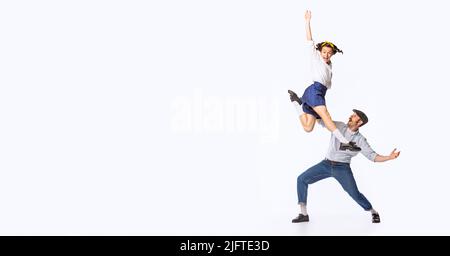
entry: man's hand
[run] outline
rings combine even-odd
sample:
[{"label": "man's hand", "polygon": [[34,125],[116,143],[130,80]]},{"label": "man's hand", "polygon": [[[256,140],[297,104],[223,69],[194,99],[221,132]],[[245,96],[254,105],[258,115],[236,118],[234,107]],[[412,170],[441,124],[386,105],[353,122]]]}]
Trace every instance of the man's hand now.
[{"label": "man's hand", "polygon": [[306,22],[310,22],[311,18],[311,11],[307,10],[305,13],[305,20]]},{"label": "man's hand", "polygon": [[390,161],[391,160],[395,159],[400,155],[400,151],[396,152],[397,149],[394,149],[389,156]]},{"label": "man's hand", "polygon": [[400,151],[396,152],[397,149],[395,149],[390,153],[391,154],[387,156],[377,155],[374,160],[376,162],[383,162],[396,159],[400,154]]}]

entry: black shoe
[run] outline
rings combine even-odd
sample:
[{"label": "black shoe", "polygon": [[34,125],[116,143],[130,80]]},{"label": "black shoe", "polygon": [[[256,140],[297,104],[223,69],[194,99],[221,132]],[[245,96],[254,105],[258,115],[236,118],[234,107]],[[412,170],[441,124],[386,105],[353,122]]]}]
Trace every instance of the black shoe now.
[{"label": "black shoe", "polygon": [[290,90],[288,90],[289,95],[290,93],[290,98],[291,102],[297,101],[300,105],[302,105],[302,101],[295,92],[294,92]]},{"label": "black shoe", "polygon": [[349,142],[348,144],[344,143],[341,143],[340,146],[339,150],[348,150],[357,152],[361,151],[361,148],[357,146],[355,142]]},{"label": "black shoe", "polygon": [[380,217],[378,213],[372,213],[372,223],[380,223]]},{"label": "black shoe", "polygon": [[299,216],[292,220],[292,223],[309,222],[309,216],[307,215],[299,214]]}]

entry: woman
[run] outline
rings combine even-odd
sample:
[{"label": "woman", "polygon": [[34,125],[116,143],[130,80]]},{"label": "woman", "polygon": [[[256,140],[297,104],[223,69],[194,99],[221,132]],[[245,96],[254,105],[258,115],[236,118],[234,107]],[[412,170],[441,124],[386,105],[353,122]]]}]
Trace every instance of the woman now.
[{"label": "woman", "polygon": [[308,51],[311,56],[311,62],[313,83],[305,90],[303,95],[300,99],[295,92],[288,90],[291,99],[298,112],[300,121],[305,131],[310,133],[313,129],[317,119],[322,119],[327,129],[335,135],[338,140],[342,143],[341,148],[345,150],[360,151],[361,149],[353,142],[348,141],[336,127],[327,109],[325,99],[326,91],[331,88],[332,68],[331,57],[338,52],[343,53],[337,46],[332,43],[327,41],[319,43],[315,45],[312,36],[310,23],[311,17],[311,12],[306,10],[305,17],[307,46],[308,44]]}]

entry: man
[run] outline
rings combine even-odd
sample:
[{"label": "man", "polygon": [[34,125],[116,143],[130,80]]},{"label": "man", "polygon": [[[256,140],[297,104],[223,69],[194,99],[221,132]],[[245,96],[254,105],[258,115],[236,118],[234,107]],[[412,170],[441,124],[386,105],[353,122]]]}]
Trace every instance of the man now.
[{"label": "man", "polygon": [[[307,199],[307,193],[308,185],[323,179],[331,177],[335,178],[341,185],[346,192],[366,211],[370,211],[372,215],[372,223],[380,223],[380,216],[363,194],[359,192],[350,166],[351,158],[360,153],[356,151],[350,151],[348,147],[344,144],[340,143],[333,133],[331,137],[328,151],[325,160],[310,168],[300,175],[297,180],[297,188],[298,200],[301,210],[299,216],[292,220],[293,223],[308,222],[309,218],[306,207]],[[346,124],[342,122],[335,122],[337,127],[344,136],[351,142],[355,142],[357,146],[361,148],[361,153],[370,160],[376,162],[383,162],[395,159],[399,156],[400,152],[396,152],[395,148],[390,155],[384,156],[377,154],[370,146],[363,135],[359,132],[359,128],[368,122],[368,117],[361,111],[354,109],[352,114]],[[324,127],[323,121],[319,119],[318,123]]]}]

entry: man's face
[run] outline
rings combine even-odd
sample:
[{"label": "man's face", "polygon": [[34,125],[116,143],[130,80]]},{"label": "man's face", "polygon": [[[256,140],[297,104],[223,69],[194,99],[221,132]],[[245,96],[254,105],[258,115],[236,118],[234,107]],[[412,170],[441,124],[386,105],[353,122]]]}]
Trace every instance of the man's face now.
[{"label": "man's face", "polygon": [[349,117],[349,119],[347,125],[350,127],[358,127],[359,129],[361,119],[354,113]]}]

